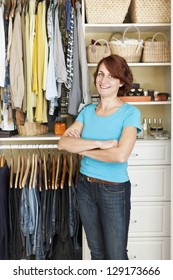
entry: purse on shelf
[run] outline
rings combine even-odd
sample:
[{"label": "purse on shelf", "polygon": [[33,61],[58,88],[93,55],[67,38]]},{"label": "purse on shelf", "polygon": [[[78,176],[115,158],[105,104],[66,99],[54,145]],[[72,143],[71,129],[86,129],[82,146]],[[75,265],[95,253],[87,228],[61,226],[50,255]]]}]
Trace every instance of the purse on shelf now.
[{"label": "purse on shelf", "polygon": [[[131,26],[127,27],[122,35],[122,37],[118,39],[116,39],[116,33],[111,37],[111,41],[109,42],[112,54],[116,54],[121,56],[126,59],[127,62],[131,62],[132,63],[136,62],[140,62],[142,54],[143,44],[143,39],[140,38],[140,33],[139,29],[135,26]],[[138,37],[137,39],[125,37],[126,33],[130,28],[135,28],[137,31]]]},{"label": "purse on shelf", "polygon": [[87,62],[90,63],[98,63],[101,59],[110,55],[111,55],[111,50],[108,41],[104,39],[100,39],[94,42],[94,43],[87,46]]},{"label": "purse on shelf", "polygon": [[[151,38],[147,38],[144,42],[144,48],[142,58],[142,62],[156,62],[154,63],[160,62],[158,63],[165,62],[170,62],[171,59],[170,54],[170,44],[169,44],[167,36],[163,33],[162,32],[158,32]],[[160,40],[156,40],[156,36],[157,37],[160,36]],[[161,38],[162,36],[163,40]]]}]

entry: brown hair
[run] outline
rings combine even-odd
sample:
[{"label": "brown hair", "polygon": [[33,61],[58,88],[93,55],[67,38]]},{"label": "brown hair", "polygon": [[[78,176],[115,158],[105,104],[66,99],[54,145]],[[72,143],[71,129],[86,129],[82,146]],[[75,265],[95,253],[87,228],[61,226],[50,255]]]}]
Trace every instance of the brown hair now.
[{"label": "brown hair", "polygon": [[107,57],[106,57],[99,61],[96,70],[94,74],[94,83],[96,87],[96,80],[98,73],[100,65],[103,63],[112,76],[112,77],[117,78],[119,79],[122,84],[123,82],[123,86],[119,88],[118,95],[119,96],[123,95],[124,94],[132,88],[133,80],[133,76],[132,72],[129,67],[125,59],[122,57],[118,55],[111,55]]}]

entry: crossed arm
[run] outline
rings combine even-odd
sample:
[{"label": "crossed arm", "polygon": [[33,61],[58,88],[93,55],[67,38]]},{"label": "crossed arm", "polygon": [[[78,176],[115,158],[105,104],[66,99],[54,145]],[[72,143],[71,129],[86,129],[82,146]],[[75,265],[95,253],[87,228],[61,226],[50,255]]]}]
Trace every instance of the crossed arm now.
[{"label": "crossed arm", "polygon": [[126,162],[132,150],[136,140],[136,135],[137,131],[135,127],[128,127],[124,128],[121,137],[119,141],[115,140],[92,140],[84,139],[80,138],[81,132],[82,134],[83,124],[77,121],[75,121],[65,132],[59,141],[58,148],[60,150],[64,150],[72,153],[76,153],[87,156],[91,158],[105,162]]}]

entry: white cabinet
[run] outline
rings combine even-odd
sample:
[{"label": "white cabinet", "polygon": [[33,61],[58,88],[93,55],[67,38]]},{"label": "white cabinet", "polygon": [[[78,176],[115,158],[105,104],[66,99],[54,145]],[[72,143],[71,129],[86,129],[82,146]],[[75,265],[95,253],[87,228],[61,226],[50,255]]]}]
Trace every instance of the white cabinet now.
[{"label": "white cabinet", "polygon": [[[155,141],[157,140],[150,141],[138,140],[136,143],[129,160],[129,165],[128,170],[131,183],[131,213],[129,229],[128,250],[129,259],[147,260],[152,259],[170,259],[170,226],[171,222],[170,211],[170,200],[171,188],[170,177],[171,179],[170,156],[171,152],[170,147],[170,141]],[[90,254],[87,245],[86,237],[84,232],[83,237],[83,259],[90,259]]]}]

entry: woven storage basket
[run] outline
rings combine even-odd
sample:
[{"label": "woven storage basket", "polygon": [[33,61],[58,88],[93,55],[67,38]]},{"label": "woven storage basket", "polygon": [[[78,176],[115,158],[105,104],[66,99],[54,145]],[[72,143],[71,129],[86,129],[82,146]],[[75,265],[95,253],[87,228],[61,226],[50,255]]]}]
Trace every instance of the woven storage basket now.
[{"label": "woven storage basket", "polygon": [[25,124],[23,125],[17,125],[18,134],[22,136],[33,136],[40,135],[48,133],[48,127],[49,126],[45,125],[35,122],[25,122]]},{"label": "woven storage basket", "polygon": [[[129,26],[124,32],[121,39],[114,40],[109,42],[112,54],[116,54],[121,56],[126,59],[127,62],[132,62],[130,63],[136,62],[140,62],[142,54],[143,44],[143,40],[140,39],[140,32],[138,28],[134,26]],[[138,39],[129,39],[125,38],[125,35],[129,28],[131,28],[133,27],[137,30],[138,34]]]},{"label": "woven storage basket", "polygon": [[[153,36],[151,41],[144,41],[144,48],[142,58],[142,62],[170,62],[170,48],[168,40],[165,34],[160,32],[158,32]],[[165,38],[164,39],[162,42],[159,38],[159,41],[156,41],[156,37],[159,35],[160,35]]]},{"label": "woven storage basket", "polygon": [[171,22],[171,0],[131,0],[131,3],[129,11],[132,24],[133,23],[167,23]]},{"label": "woven storage basket", "polygon": [[96,24],[108,24],[110,23],[114,24],[119,23],[123,23],[129,8],[131,0],[111,0],[113,1],[107,0],[85,0],[86,17],[87,23]]},{"label": "woven storage basket", "polygon": [[[87,46],[87,59],[88,63],[95,63],[99,62],[102,58],[109,56],[111,54],[111,50],[109,44],[106,40],[102,39],[98,39],[100,40],[97,40],[94,44]],[[102,42],[105,44],[103,45],[97,45],[98,42]]]}]

